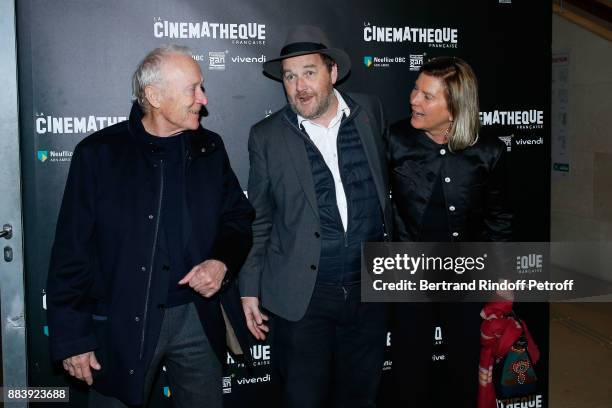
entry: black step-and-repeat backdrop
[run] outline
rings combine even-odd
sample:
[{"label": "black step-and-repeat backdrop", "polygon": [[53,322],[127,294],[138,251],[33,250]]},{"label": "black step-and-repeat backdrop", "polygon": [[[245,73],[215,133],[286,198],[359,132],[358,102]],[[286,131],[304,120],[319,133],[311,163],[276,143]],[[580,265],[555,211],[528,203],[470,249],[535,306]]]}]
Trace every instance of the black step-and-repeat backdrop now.
[{"label": "black step-and-repeat backdrop", "polygon": [[[26,252],[29,377],[31,386],[58,386],[71,383],[71,407],[86,407],[85,390],[69,380],[49,362],[45,308],[45,285],[50,249],[61,196],[74,146],[88,134],[127,118],[131,103],[130,78],[135,67],[149,49],[171,42],[189,46],[201,66],[210,103],[203,125],[223,135],[235,170],[245,190],[248,172],[247,136],[250,126],[286,103],[281,85],[262,76],[261,63],[278,54],[290,25],[311,23],[325,28],[335,45],[347,50],[352,59],[352,73],[341,89],[373,93],[381,96],[391,123],[409,114],[409,95],[420,65],[429,58],[444,55],[458,56],[471,63],[480,81],[482,137],[499,137],[506,143],[511,160],[512,203],[516,212],[516,241],[545,241],[549,240],[550,74],[551,15],[549,3],[523,0],[477,0],[466,2],[451,0],[348,0],[303,2],[288,0],[183,0],[171,2],[156,0],[68,0],[51,2],[44,0],[17,1],[20,99]],[[221,383],[228,407],[274,407],[275,382],[270,363],[274,350],[266,343],[252,349],[257,367],[250,372],[228,356],[228,368]],[[539,391],[516,406],[547,407],[548,308],[544,304],[517,305],[518,313],[525,317],[544,356],[538,366]],[[434,323],[431,329],[432,342],[442,347],[432,357],[432,365],[444,361],[444,328]],[[154,407],[169,406],[172,390],[165,386],[163,374],[154,391]],[[392,361],[385,363],[381,401],[384,407],[393,407],[386,393]],[[518,401],[503,401],[497,406],[506,407]]]}]

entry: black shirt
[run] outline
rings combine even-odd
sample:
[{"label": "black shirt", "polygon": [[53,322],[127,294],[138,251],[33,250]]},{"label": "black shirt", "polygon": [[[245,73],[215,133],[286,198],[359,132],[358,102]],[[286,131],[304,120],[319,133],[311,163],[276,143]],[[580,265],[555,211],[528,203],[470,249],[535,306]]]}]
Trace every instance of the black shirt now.
[{"label": "black shirt", "polygon": [[449,222],[447,214],[447,208],[442,185],[442,179],[439,174],[434,184],[433,190],[426,210],[423,216],[422,223],[422,229],[419,237],[419,241],[424,242],[449,242],[450,233]]},{"label": "black shirt", "polygon": [[177,306],[191,302],[195,293],[188,285],[177,285],[179,281],[189,272],[190,266],[186,260],[186,249],[183,240],[183,213],[185,206],[185,198],[184,151],[185,153],[183,134],[161,138],[147,135],[147,140],[153,143],[160,149],[160,167],[163,171],[164,183],[160,224],[160,231],[156,262],[156,269],[164,268],[169,277],[167,299],[165,305],[167,307]]}]

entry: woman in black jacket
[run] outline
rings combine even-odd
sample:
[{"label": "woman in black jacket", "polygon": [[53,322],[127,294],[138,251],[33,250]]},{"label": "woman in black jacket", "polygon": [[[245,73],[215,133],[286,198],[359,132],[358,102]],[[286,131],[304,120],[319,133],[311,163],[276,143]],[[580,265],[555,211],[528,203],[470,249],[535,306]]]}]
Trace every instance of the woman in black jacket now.
[{"label": "woman in black jacket", "polygon": [[[460,58],[440,57],[431,60],[423,65],[410,96],[411,117],[391,126],[389,145],[390,153],[391,185],[396,213],[396,241],[438,242],[483,241],[510,241],[512,216],[508,206],[504,145],[496,139],[490,140],[479,139],[479,111],[477,81],[471,67]],[[481,303],[433,303],[396,303],[393,322],[393,370],[398,406],[433,407],[438,406],[475,407],[478,384],[478,363]],[[444,361],[432,365],[432,355],[438,350],[438,344],[445,346]]]}]

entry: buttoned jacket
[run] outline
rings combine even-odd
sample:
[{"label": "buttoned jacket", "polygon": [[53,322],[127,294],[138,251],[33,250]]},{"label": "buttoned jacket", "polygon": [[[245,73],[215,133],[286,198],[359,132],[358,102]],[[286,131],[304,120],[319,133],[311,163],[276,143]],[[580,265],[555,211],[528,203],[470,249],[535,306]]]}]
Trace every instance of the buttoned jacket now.
[{"label": "buttoned jacket", "polygon": [[476,144],[461,151],[451,152],[447,145],[439,145],[432,140],[422,131],[412,128],[409,120],[403,120],[390,126],[389,149],[390,180],[395,212],[396,229],[395,240],[402,241],[420,241],[423,219],[436,182],[441,178],[449,229],[449,241],[495,242],[512,240],[512,214],[508,192],[508,174],[505,144],[496,139],[479,139]]}]

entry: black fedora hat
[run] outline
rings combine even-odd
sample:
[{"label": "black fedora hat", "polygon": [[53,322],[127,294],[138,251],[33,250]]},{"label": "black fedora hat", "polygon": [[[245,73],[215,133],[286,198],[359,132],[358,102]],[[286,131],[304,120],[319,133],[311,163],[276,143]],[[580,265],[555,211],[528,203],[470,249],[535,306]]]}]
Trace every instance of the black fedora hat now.
[{"label": "black fedora hat", "polygon": [[300,25],[290,29],[284,46],[281,50],[280,57],[264,62],[263,67],[264,72],[269,76],[277,80],[282,81],[281,70],[281,61],[287,58],[316,53],[320,53],[328,56],[336,62],[338,71],[338,82],[342,79],[349,73],[351,65],[349,56],[345,51],[335,48],[329,48],[329,40],[321,28],[315,26],[305,25]]}]

